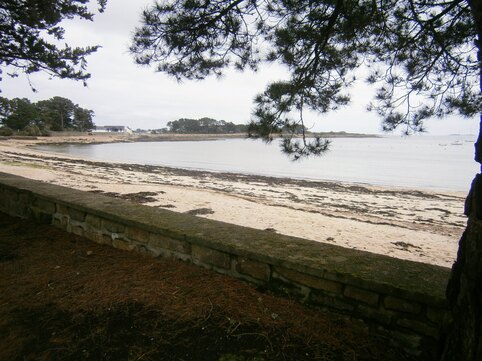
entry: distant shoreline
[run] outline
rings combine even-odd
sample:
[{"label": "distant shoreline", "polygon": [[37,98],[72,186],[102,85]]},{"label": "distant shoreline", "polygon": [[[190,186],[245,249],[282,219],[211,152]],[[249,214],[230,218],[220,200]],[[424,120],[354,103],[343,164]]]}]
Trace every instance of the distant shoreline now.
[{"label": "distant shoreline", "polygon": [[[215,134],[180,134],[174,133],[152,134],[102,133],[74,132],[52,132],[51,136],[41,137],[12,136],[4,137],[0,137],[0,142],[9,140],[12,141],[20,140],[24,145],[47,144],[53,145],[74,144],[91,144],[145,142],[180,141],[210,141],[228,139],[243,139],[247,138],[247,134],[243,133]],[[381,138],[382,135],[357,133],[337,132],[314,132],[307,134],[307,137],[336,138]],[[294,136],[299,139],[302,136]]]}]

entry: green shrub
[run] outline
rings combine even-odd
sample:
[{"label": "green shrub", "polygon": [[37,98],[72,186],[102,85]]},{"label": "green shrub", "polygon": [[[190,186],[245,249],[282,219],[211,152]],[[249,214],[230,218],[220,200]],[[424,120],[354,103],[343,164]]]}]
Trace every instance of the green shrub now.
[{"label": "green shrub", "polygon": [[40,129],[35,125],[27,125],[27,126],[23,128],[22,132],[26,134],[24,135],[31,136],[40,136],[41,134]]},{"label": "green shrub", "polygon": [[2,127],[0,127],[0,136],[9,136],[13,135],[13,130],[11,128],[4,126]]}]

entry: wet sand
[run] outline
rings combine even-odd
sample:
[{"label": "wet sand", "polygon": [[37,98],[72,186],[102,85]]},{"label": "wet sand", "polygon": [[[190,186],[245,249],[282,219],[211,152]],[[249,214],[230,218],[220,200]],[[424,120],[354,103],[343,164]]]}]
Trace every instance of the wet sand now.
[{"label": "wet sand", "polygon": [[[35,144],[52,143],[97,143],[146,140],[127,136],[108,134],[60,136],[33,139],[16,139],[0,140],[0,171],[73,188],[120,197],[152,206],[193,214],[198,216],[289,235],[416,261],[450,267],[455,259],[459,240],[466,222],[463,210],[465,194],[461,192],[432,192],[336,182],[323,182],[227,173],[221,173],[142,165],[98,162],[52,153],[43,152],[30,147]],[[158,136],[147,140],[175,140],[181,138],[176,137]],[[205,136],[190,137],[184,135],[182,139],[204,140]]]}]

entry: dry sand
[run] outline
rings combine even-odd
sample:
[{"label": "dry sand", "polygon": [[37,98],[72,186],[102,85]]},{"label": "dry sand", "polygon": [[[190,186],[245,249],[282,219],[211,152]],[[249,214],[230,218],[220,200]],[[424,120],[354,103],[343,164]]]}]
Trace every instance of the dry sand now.
[{"label": "dry sand", "polygon": [[178,212],[186,212],[207,218],[361,250],[427,263],[450,267],[455,259],[459,240],[466,223],[463,208],[465,194],[461,192],[433,192],[334,182],[320,182],[213,172],[195,171],[163,167],[96,162],[59,154],[43,152],[29,147],[39,143],[74,143],[128,141],[135,141],[140,139],[119,135],[102,134],[98,135],[57,136],[36,139],[0,139],[0,171],[77,189],[108,194],[138,201],[150,206],[166,208]]}]

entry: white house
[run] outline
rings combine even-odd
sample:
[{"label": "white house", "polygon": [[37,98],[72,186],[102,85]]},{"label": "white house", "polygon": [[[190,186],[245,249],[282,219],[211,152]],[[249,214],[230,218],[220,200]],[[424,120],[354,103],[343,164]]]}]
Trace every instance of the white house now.
[{"label": "white house", "polygon": [[104,132],[113,133],[122,133],[131,134],[134,132],[127,126],[121,126],[107,125],[105,126],[96,126],[93,132],[98,133]]}]

